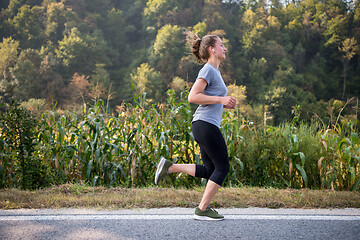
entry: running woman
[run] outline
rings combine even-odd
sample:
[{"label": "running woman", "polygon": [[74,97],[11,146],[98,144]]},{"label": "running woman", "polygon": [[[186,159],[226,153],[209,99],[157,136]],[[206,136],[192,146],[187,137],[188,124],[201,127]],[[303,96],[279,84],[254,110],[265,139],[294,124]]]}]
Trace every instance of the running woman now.
[{"label": "running woman", "polygon": [[174,164],[162,157],[159,162],[155,177],[155,184],[168,175],[172,173],[185,173],[196,177],[208,179],[204,193],[199,206],[195,209],[194,218],[198,220],[223,220],[224,216],[221,215],[215,210],[209,206],[211,201],[221,186],[225,178],[229,171],[229,162],[227,148],[224,138],[219,128],[222,118],[223,108],[235,109],[237,103],[235,97],[227,96],[228,91],[220,73],[219,68],[220,63],[226,59],[226,49],[221,39],[215,35],[206,35],[201,39],[194,33],[188,31],[187,40],[190,44],[192,52],[200,63],[205,63],[199,72],[196,80],[190,91],[188,98],[188,102],[200,105],[193,116],[192,125],[192,130],[195,140],[199,144],[203,165],[195,164]]}]

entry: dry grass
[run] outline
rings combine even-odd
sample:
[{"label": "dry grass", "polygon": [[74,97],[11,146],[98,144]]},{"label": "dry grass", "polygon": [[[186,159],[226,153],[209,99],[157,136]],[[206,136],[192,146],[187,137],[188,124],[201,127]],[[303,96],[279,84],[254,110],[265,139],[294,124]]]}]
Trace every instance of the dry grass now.
[{"label": "dry grass", "polygon": [[[194,208],[200,201],[204,188],[185,189],[165,188],[152,187],[150,188],[114,188],[110,189],[102,187],[96,187],[94,188],[83,185],[75,184],[68,184],[39,190],[37,191],[23,191],[16,189],[4,189],[0,190],[0,209],[29,208],[87,208],[108,209],[131,208],[148,208],[171,207],[187,207]],[[317,190],[301,189],[303,190],[287,189],[280,190],[271,188],[267,189],[252,187],[245,187],[241,188],[222,188],[216,196],[212,205],[216,207],[232,208],[257,207],[280,208],[360,208],[360,192]]]}]

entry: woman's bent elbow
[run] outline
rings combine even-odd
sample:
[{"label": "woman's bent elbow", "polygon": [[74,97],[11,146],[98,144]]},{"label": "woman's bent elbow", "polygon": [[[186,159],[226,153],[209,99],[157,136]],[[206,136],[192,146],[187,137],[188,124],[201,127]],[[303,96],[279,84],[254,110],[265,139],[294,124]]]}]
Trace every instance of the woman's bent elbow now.
[{"label": "woman's bent elbow", "polygon": [[193,99],[191,95],[188,96],[188,101],[189,103],[193,103]]}]

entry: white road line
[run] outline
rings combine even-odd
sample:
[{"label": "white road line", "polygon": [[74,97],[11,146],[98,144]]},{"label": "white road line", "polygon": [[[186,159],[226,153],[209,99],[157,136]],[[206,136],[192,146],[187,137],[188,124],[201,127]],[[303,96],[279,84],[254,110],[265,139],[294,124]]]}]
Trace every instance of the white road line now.
[{"label": "white road line", "polygon": [[[0,216],[0,222],[5,221],[51,221],[74,220],[182,220],[193,219],[193,215],[186,215],[178,214],[180,215],[158,214],[134,214],[116,215],[112,214],[108,215],[86,214],[82,215],[76,214],[73,215],[69,214],[62,215],[22,215],[16,216],[12,215],[4,216]],[[225,215],[225,219],[238,220],[302,220],[325,221],[360,221],[360,216],[329,215]]]}]

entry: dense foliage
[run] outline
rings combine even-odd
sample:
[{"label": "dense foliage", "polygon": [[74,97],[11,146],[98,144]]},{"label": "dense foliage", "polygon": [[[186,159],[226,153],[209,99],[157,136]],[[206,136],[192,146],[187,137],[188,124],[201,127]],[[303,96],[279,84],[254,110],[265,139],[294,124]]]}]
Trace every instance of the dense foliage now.
[{"label": "dense foliage", "polygon": [[211,32],[221,36],[228,50],[228,59],[221,68],[226,83],[246,87],[246,99],[247,109],[244,113],[248,119],[257,122],[264,112],[271,112],[272,118],[269,123],[277,124],[291,119],[290,108],[300,103],[304,113],[301,117],[307,119],[316,116],[325,121],[329,120],[326,108],[334,107],[334,99],[345,101],[360,94],[360,66],[359,62],[360,26],[360,14],[359,1],[331,0],[280,1],[248,0],[124,0],[120,1],[110,0],[7,0],[1,1],[0,26],[0,98],[9,93],[16,94],[23,102],[32,99],[46,99],[49,105],[56,103],[58,107],[67,108],[81,105],[92,99],[108,98],[113,108],[123,101],[132,102],[132,83],[137,93],[146,91],[149,103],[166,102],[166,91],[171,88],[179,92],[194,81],[201,66],[197,65],[184,40],[184,31],[189,29],[202,36]]},{"label": "dense foliage", "polygon": [[[180,95],[180,101],[175,101],[175,92],[169,89],[167,103],[153,105],[147,109],[144,96],[135,98],[135,105],[123,104],[117,110],[117,116],[109,115],[103,101],[99,101],[91,107],[84,106],[82,114],[71,113],[60,115],[52,111],[47,111],[36,117],[15,104],[11,105],[0,118],[0,162],[0,185],[33,188],[54,184],[73,182],[85,182],[94,185],[136,187],[153,185],[157,162],[161,155],[177,163],[200,163],[200,152],[191,132],[192,111],[186,95]],[[314,189],[358,190],[360,183],[360,150],[359,135],[355,129],[356,121],[336,123],[333,129],[321,126],[317,121],[310,124],[298,122],[299,112],[295,110],[293,121],[276,127],[257,126],[242,119],[238,108],[234,111],[226,111],[221,129],[228,144],[230,163],[230,172],[224,182],[224,186],[240,186],[244,185],[283,188],[297,188],[308,187]],[[185,187],[204,184],[202,180],[183,174],[173,174],[168,184]]]}]

